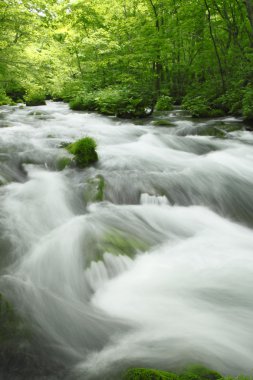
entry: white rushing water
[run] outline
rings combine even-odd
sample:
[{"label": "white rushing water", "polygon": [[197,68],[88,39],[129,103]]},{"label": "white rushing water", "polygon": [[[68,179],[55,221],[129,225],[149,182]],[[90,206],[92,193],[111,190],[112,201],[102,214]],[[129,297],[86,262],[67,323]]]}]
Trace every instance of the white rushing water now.
[{"label": "white rushing water", "polygon": [[[190,363],[200,363],[227,374],[248,373],[252,370],[253,338],[253,190],[253,135],[248,131],[232,132],[225,140],[195,135],[197,123],[173,113],[175,128],[158,128],[150,124],[138,125],[92,114],[70,111],[67,105],[49,102],[47,106],[28,108],[0,107],[0,177],[0,214],[1,236],[0,245],[2,269],[0,287],[30,324],[38,342],[51,354],[63,359],[67,367],[90,378],[103,378],[132,365],[176,369]],[[57,162],[69,154],[59,146],[63,142],[76,140],[87,135],[97,139],[99,162],[93,167],[83,170],[68,168],[57,170]],[[94,202],[97,181],[103,176],[105,183],[104,202]],[[222,123],[236,123],[234,119],[224,119]]]}]

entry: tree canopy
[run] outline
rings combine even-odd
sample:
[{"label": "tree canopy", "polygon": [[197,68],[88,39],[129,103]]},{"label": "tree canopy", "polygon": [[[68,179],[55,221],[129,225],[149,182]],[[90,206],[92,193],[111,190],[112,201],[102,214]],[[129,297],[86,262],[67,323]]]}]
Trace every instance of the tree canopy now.
[{"label": "tree canopy", "polygon": [[97,110],[109,114],[117,114],[124,117],[141,116],[148,110],[152,110],[161,97],[171,97],[174,103],[182,104],[194,114],[201,115],[228,113],[241,115],[250,120],[253,116],[253,0],[136,0],[89,0],[85,1],[79,0],[1,0],[0,5],[0,103],[24,100],[30,102],[36,98],[43,99],[48,97],[70,101],[73,108]]}]

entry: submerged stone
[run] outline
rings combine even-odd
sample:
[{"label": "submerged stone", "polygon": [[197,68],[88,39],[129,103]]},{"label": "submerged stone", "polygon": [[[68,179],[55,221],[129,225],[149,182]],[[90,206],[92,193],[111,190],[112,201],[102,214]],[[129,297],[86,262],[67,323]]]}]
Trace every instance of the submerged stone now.
[{"label": "submerged stone", "polygon": [[72,159],[69,157],[65,157],[67,156],[58,158],[57,162],[56,163],[57,170],[61,171],[65,169],[66,167],[70,167],[72,162]]},{"label": "submerged stone", "polygon": [[104,200],[105,182],[104,177],[100,175],[97,175],[96,177],[89,179],[85,185],[84,195],[84,199],[86,203],[95,202],[101,202]]},{"label": "submerged stone", "polygon": [[158,120],[153,121],[153,123],[151,123],[155,126],[173,127],[175,127],[175,124],[169,120],[165,119],[162,119]]}]

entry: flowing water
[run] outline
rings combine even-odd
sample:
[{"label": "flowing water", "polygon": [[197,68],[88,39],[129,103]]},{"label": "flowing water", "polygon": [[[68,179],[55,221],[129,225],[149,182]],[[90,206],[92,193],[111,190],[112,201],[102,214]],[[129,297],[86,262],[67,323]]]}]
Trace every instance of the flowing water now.
[{"label": "flowing water", "polygon": [[[244,130],[228,133],[225,139],[197,135],[198,130],[220,125],[236,125],[241,122],[232,118],[194,122],[177,110],[167,116],[174,122],[174,127],[155,127],[148,121],[141,125],[89,113],[73,112],[64,103],[49,103],[45,107],[0,107],[0,221],[1,229],[0,244],[1,276],[0,289],[12,302],[31,328],[35,344],[47,358],[57,358],[68,372],[66,376],[54,375],[54,379],[77,377],[81,379],[119,379],[118,373],[131,366],[145,366],[168,369],[178,369],[189,363],[200,363],[226,374],[249,373],[253,368],[253,171],[253,134]],[[88,135],[94,138],[98,145],[99,162],[94,166],[81,171],[69,166],[60,171],[59,164],[69,154],[60,146],[64,142],[71,142]],[[97,202],[95,194],[99,187],[104,187],[103,202]]]}]

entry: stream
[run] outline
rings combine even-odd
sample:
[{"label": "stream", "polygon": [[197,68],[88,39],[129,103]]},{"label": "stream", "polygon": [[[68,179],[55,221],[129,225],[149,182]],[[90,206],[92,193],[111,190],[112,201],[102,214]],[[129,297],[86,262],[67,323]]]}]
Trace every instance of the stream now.
[{"label": "stream", "polygon": [[[246,130],[235,130],[241,121],[231,117],[208,120],[192,120],[179,109],[163,115],[174,124],[169,127],[153,126],[151,119],[139,123],[88,113],[71,111],[67,104],[50,102],[45,107],[0,106],[0,281],[0,291],[8,298],[31,328],[36,355],[46,363],[55,358],[63,370],[41,375],[30,372],[31,379],[118,379],[121,372],[130,367],[148,367],[177,370],[190,363],[199,363],[225,374],[251,373],[252,369],[253,337],[253,133]],[[60,145],[89,135],[97,141],[98,164],[82,170],[60,164],[71,155]],[[198,134],[201,129],[229,126],[225,139]],[[17,371],[3,379],[24,379]],[[96,195],[100,188],[103,193],[99,202]]]}]

